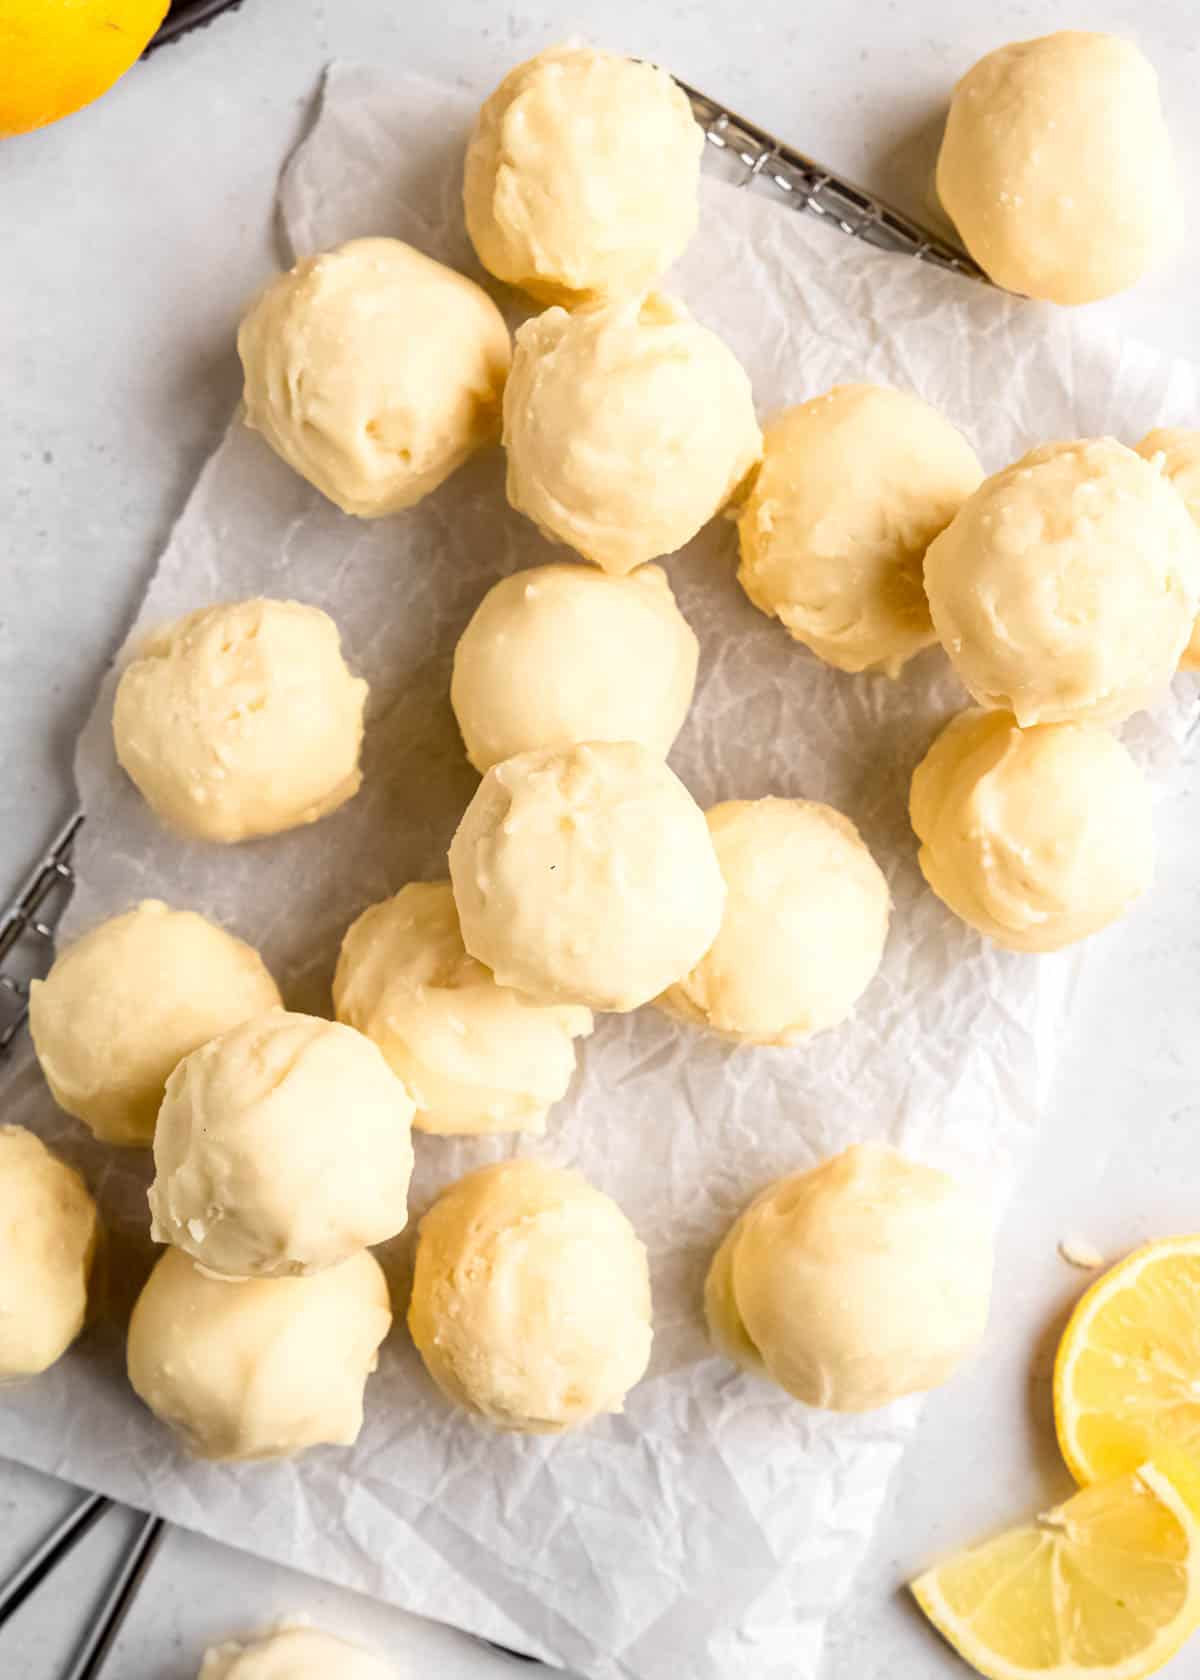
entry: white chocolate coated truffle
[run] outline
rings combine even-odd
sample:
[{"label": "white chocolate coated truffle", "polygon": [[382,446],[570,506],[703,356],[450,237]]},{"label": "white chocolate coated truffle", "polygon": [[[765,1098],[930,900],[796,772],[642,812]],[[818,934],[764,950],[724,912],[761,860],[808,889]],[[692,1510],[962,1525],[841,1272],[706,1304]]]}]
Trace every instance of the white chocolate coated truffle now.
[{"label": "white chocolate coated truffle", "polygon": [[645,289],[680,256],[697,223],[699,171],[704,142],[686,96],[667,74],[653,66],[583,46],[557,46],[512,69],[481,109],[467,152],[464,183],[466,225],[482,264],[496,276],[548,302],[567,303]]},{"label": "white chocolate coated truffle", "polygon": [[730,801],[711,808],[706,817],[728,893],[718,938],[694,969],[659,1000],[668,1011],[737,1041],[788,1046],[845,1020],[879,968],[888,929],[890,902],[886,880],[851,820],[824,803],[766,797],[754,802]]},{"label": "white chocolate coated truffle", "polygon": [[35,1134],[14,1125],[0,1126],[0,1382],[43,1373],[64,1353],[82,1329],[87,1309],[88,1285],[99,1229],[95,1206],[79,1175],[51,1152]]},{"label": "white chocolate coated truffle", "polygon": [[[1176,428],[1163,428],[1151,431],[1137,446],[1137,453],[1147,460],[1160,463],[1160,470],[1181,496],[1194,523],[1200,528],[1200,430]],[[1181,658],[1181,668],[1191,670],[1200,670],[1200,618],[1194,625],[1190,640]]]},{"label": "white chocolate coated truffle", "polygon": [[446,1191],[421,1220],[408,1322],[412,1336],[432,1378],[448,1398],[506,1429],[546,1434],[580,1426],[602,1413],[620,1413],[626,1395],[647,1369],[652,1340],[650,1291],[646,1251],[618,1206],[576,1173],[530,1160],[515,1160],[475,1171]]},{"label": "white chocolate coated truffle", "polygon": [[683,723],[694,692],[699,643],[676,604],[664,571],[651,564],[619,578],[569,561],[515,573],[490,588],[460,638],[454,659],[450,697],[471,763],[482,773],[503,759],[537,748],[562,749],[587,740],[633,740],[666,757]]},{"label": "white chocolate coated truffle", "polygon": [[247,1643],[229,1643],[210,1649],[204,1657],[198,1680],[399,1680],[396,1671],[373,1653],[316,1629],[305,1626],[279,1628],[256,1637]]},{"label": "white chocolate coated truffle", "polygon": [[1200,537],[1177,493],[1154,466],[1111,438],[1045,445],[984,482],[927,551],[925,581],[935,629],[959,677],[980,704],[1012,711],[1021,725],[1061,721],[1118,722],[1153,702],[1170,681],[1192,629],[1200,599]]},{"label": "white chocolate coated truffle", "polygon": [[548,1109],[565,1094],[576,1066],[575,1039],[591,1034],[591,1011],[574,1005],[538,1005],[496,981],[491,972],[465,952],[449,881],[408,884],[395,896],[364,911],[345,935],[332,987],[337,1017],[373,1040],[416,1103],[415,1128],[438,1134],[478,1134],[510,1131],[543,1132]]},{"label": "white chocolate coated truffle", "polygon": [[935,640],[922,578],[924,552],[983,479],[980,463],[964,437],[934,409],[910,393],[868,384],[848,384],[783,412],[765,427],[763,462],[738,521],[741,562],[738,579],[757,608],[779,619],[792,636],[835,667],[852,673],[878,667],[894,677],[909,658]]},{"label": "white chocolate coated truffle", "polygon": [[660,759],[639,744],[592,742],[560,753],[532,752],[504,761],[489,771],[463,817],[450,848],[450,873],[466,949],[494,972],[498,981],[543,1002],[575,1002],[597,1010],[629,1011],[648,1001],[691,970],[717,936],[725,899],[724,883],[703,815],[683,785]]},{"label": "white chocolate coated truffle", "polygon": [[247,424],[261,434],[280,457],[345,512],[367,519],[409,508],[441,484],[474,450],[498,437],[501,395],[512,355],[508,331],[496,305],[475,282],[396,239],[364,237],[305,260],[271,284],[245,317],[238,333]]},{"label": "white chocolate coated truffle", "polygon": [[526,322],[517,332],[513,368],[504,398],[504,442],[508,453],[507,492],[511,505],[531,518],[548,537],[568,545],[610,573],[622,574],[684,546],[729,501],[761,457],[762,443],[748,378],[725,343],[693,320],[682,303],[658,293],[572,313],[556,308]]},{"label": "white chocolate coated truffle", "polygon": [[855,1145],[813,1169],[779,1180],[761,1193],[733,1225],[713,1260],[704,1293],[708,1323],[716,1348],[744,1368],[765,1376],[808,1405],[846,1412],[867,1411],[944,1383],[981,1342],[987,1324],[993,1265],[992,1233],[987,1211],[945,1173],[913,1162],[886,1145]]},{"label": "white chocolate coated truffle", "polygon": [[83,1121],[101,1142],[127,1146],[149,1146],[167,1079],[181,1058],[230,1027],[281,1004],[278,988],[255,949],[194,912],[173,910],[152,899],[99,924],[60,953],[45,980],[31,985],[29,1023],[35,1050],[55,1101],[68,1113]]},{"label": "white chocolate coated truffle", "polygon": [[958,916],[999,945],[1030,953],[1056,950],[1087,937],[1119,918],[1152,883],[1154,851],[1150,792],[1144,778],[1124,746],[1102,726],[1087,723],[1042,725],[1020,730],[1010,713],[970,710],[946,725],[913,775],[910,805],[912,825],[921,843],[919,864],[930,887]]},{"label": "white chocolate coated truffle", "polygon": [[212,1274],[230,1278],[267,1278],[315,1273],[400,1232],[407,1221],[407,1192],[413,1164],[411,1099],[374,1043],[345,1025],[278,1009],[247,1022],[204,1045],[181,1062],[168,1081],[154,1139],[155,1180],[149,1192],[153,1239],[180,1247]]},{"label": "white chocolate coated truffle", "polygon": [[321,609],[295,602],[259,599],[201,609],[160,628],[144,641],[120,678],[114,703],[113,730],[117,758],[157,816],[169,827],[194,838],[231,843],[311,823],[337,809],[357,792],[367,683],[352,676],[343,660],[337,627]]},{"label": "white chocolate coated truffle", "polygon": [[361,1429],[364,1388],[392,1319],[387,1283],[376,1259],[364,1251],[314,1276],[235,1282],[207,1275],[178,1248],[169,1248],[157,1262],[138,1299],[130,1321],[127,1345],[128,1376],[137,1396],[198,1456],[211,1459],[246,1460],[287,1457],[319,1444],[349,1445]]},{"label": "white chocolate coated truffle", "polygon": [[1182,229],[1182,203],[1154,70],[1134,43],[1108,34],[1066,31],[1000,48],[976,63],[955,88],[937,166],[937,194],[971,254],[997,283],[1019,293],[1064,304],[1085,303],[1129,288],[1177,242]]}]

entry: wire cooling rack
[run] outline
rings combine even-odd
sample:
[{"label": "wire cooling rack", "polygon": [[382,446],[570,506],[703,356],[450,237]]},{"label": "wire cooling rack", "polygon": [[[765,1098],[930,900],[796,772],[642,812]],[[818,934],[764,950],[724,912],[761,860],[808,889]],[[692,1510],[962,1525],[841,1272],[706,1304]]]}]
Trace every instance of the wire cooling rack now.
[{"label": "wire cooling rack", "polygon": [[168,14],[143,56],[146,56],[191,30],[210,22],[223,12],[237,9],[243,0],[172,0]]},{"label": "wire cooling rack", "polygon": [[45,855],[38,861],[0,918],[0,1057],[8,1055],[28,1016],[29,980],[43,976],[52,961],[54,932],[75,880],[71,860],[74,841],[83,820],[82,812],[76,812],[56,835]]},{"label": "wire cooling rack", "polygon": [[837,174],[685,83],[679,83],[691,103],[694,115],[710,147],[721,157],[718,172],[740,185],[759,189],[796,209],[819,217],[845,234],[885,251],[907,255],[943,269],[991,283],[964,249]]},{"label": "wire cooling rack", "polygon": [[[846,235],[879,248],[977,279],[987,279],[962,249],[703,94],[681,83],[710,149],[710,167],[734,183],[773,195],[781,203],[824,220]],[[78,810],[63,825],[0,916],[0,1061],[10,1053],[27,1019],[30,980],[43,976],[52,961],[55,930],[74,884],[73,846],[85,816]],[[97,1680],[107,1652],[148,1568],[165,1528],[160,1518],[146,1517],[133,1535],[101,1612],[64,1680]],[[89,1495],[0,1588],[0,1625],[48,1576],[111,1503],[97,1495]],[[238,0],[187,0],[174,6],[160,37],[164,42],[184,28],[207,20]]]}]

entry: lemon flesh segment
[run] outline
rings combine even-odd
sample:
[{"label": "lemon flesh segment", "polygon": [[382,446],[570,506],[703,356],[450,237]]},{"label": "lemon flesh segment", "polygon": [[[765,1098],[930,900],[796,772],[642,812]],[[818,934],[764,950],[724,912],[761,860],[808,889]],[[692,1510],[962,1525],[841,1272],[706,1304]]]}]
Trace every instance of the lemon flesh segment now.
[{"label": "lemon flesh segment", "polygon": [[948,1560],[915,1580],[911,1589],[924,1614],[964,1659],[989,1680],[1143,1680],[1173,1656],[1200,1625],[1200,1474],[1187,1464],[1172,1462],[1170,1469],[1147,1463],[1131,1474],[1088,1487],[1034,1521]]},{"label": "lemon flesh segment", "polygon": [[1086,1483],[1121,1474],[1164,1452],[1184,1452],[1200,1463],[1200,1237],[1184,1237],[1147,1245],[1102,1277],[1082,1297],[1066,1329],[1057,1355],[1054,1382],[1056,1428],[1063,1456],[1077,1481]]}]

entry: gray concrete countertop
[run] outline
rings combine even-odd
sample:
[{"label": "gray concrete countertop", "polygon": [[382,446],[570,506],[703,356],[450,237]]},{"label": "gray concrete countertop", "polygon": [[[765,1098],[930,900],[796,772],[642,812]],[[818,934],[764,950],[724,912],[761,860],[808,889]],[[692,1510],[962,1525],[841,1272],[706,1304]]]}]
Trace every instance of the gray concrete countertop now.
[{"label": "gray concrete countertop", "polygon": [[[866,0],[838,9],[812,0],[705,0],[510,3],[470,0],[433,8],[399,0],[245,0],[242,8],[139,66],[101,103],[51,129],[0,145],[0,333],[4,587],[0,611],[0,882],[13,884],[71,804],[70,750],[100,674],[123,633],[163,539],[238,396],[234,327],[247,297],[278,264],[271,209],[279,165],[303,130],[320,66],[337,55],[415,68],[484,93],[514,61],[574,32],[651,58],[893,201],[921,211],[939,111],[956,76],[989,47],[1063,26],[1055,1]],[[1049,1428],[1049,1370],[1055,1330],[1086,1279],[1057,1258],[1058,1239],[1081,1234],[1111,1256],[1143,1237],[1196,1227],[1200,1063],[1194,1004],[1200,988],[1200,885],[1194,874],[1200,791],[1175,792],[1160,810],[1160,882],[1146,907],[1103,940],[1104,956],[1072,1002],[1051,1115],[1002,1236],[997,1315],[987,1356],[930,1402],[866,1569],[831,1642],[829,1680],[915,1680],[964,1672],[908,1609],[897,1586],[937,1555],[1066,1491]],[[391,1652],[401,1672],[469,1680],[529,1672],[455,1634],[175,1532],[161,1550],[104,1680],[193,1680],[203,1642],[301,1611]],[[1096,0],[1071,23],[1135,35],[1159,68],[1193,225],[1170,269],[1095,312],[1130,334],[1200,360],[1194,277],[1199,266],[1200,50],[1193,0]],[[0,1637],[0,1673],[15,1680],[55,1680],[116,1556],[121,1518],[95,1529],[54,1587],[32,1600]],[[65,1507],[65,1489],[16,1466],[0,1466],[0,1575]]]}]

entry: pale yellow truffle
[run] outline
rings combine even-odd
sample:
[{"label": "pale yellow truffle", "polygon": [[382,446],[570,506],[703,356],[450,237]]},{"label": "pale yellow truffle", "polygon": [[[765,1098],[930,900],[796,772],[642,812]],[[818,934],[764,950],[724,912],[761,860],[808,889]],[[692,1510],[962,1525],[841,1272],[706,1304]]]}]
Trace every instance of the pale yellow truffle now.
[{"label": "pale yellow truffle", "polygon": [[575,1172],[518,1159],[474,1172],[446,1191],[421,1221],[408,1326],[431,1376],[448,1398],[505,1429],[547,1434],[576,1427],[603,1413],[620,1413],[626,1395],[647,1369],[652,1340],[650,1291],[646,1251],[619,1207]]},{"label": "pale yellow truffle", "polygon": [[398,1680],[397,1671],[374,1654],[314,1628],[297,1626],[282,1628],[255,1637],[249,1643],[228,1643],[208,1650],[203,1661],[198,1680]]},{"label": "pale yellow truffle", "polygon": [[610,573],[621,574],[681,548],[728,503],[759,459],[763,448],[749,381],[733,354],[716,335],[696,323],[679,301],[655,293],[569,314],[555,307],[525,323],[517,333],[512,373],[504,397],[508,500],[552,539],[566,544]]},{"label": "pale yellow truffle", "polygon": [[54,1099],[65,1111],[83,1121],[101,1142],[149,1147],[168,1075],[185,1055],[232,1026],[282,1004],[278,989],[256,950],[199,915],[150,900],[99,924],[60,953],[45,980],[31,986],[29,1023],[35,1050]]},{"label": "pale yellow truffle", "polygon": [[669,1012],[735,1040],[760,1044],[789,1045],[844,1021],[880,967],[891,908],[886,880],[851,820],[825,804],[767,797],[755,802],[731,801],[714,806],[706,817],[728,893],[717,939],[694,969],[659,1000]]},{"label": "pale yellow truffle", "polygon": [[61,1357],[82,1330],[87,1308],[89,1279],[99,1231],[96,1208],[80,1176],[57,1157],[32,1133],[15,1125],[0,1126],[0,1382],[42,1373]]},{"label": "pale yellow truffle", "polygon": [[347,930],[332,987],[337,1018],[373,1039],[416,1103],[415,1128],[439,1134],[475,1134],[510,1131],[543,1132],[548,1109],[565,1094],[576,1066],[575,1040],[593,1031],[590,1010],[572,1005],[538,1005],[502,984],[465,951],[449,882],[407,884],[397,895],[366,910]]},{"label": "pale yellow truffle", "polygon": [[1107,34],[1066,31],[1000,48],[981,59],[955,88],[937,166],[937,193],[970,252],[995,282],[1017,292],[1063,304],[1081,304],[1130,287],[1178,241],[1182,231],[1182,202],[1154,70],[1133,42]]},{"label": "pale yellow truffle", "polygon": [[413,1163],[411,1136],[413,1101],[374,1043],[345,1025],[277,1009],[232,1029],[185,1057],[168,1081],[154,1137],[155,1178],[149,1193],[153,1240],[175,1244],[214,1275],[230,1278],[267,1278],[315,1273],[400,1232],[407,1221],[407,1194]]},{"label": "pale yellow truffle", "polygon": [[198,1456],[210,1459],[245,1460],[288,1457],[317,1444],[349,1445],[356,1440],[362,1423],[364,1388],[392,1319],[387,1283],[376,1259],[364,1251],[314,1276],[234,1282],[208,1276],[179,1248],[170,1248],[158,1261],[138,1299],[130,1321],[127,1345],[128,1379],[141,1400]]},{"label": "pale yellow truffle", "polygon": [[[1137,453],[1151,462],[1160,460],[1162,473],[1171,482],[1182,498],[1194,523],[1200,528],[1200,430],[1163,428],[1151,431],[1137,446]],[[1181,669],[1200,670],[1200,618],[1193,625],[1191,638],[1181,657]]]},{"label": "pale yellow truffle", "polygon": [[244,371],[246,423],[261,434],[280,457],[345,512],[369,519],[409,508],[440,485],[474,450],[498,437],[501,395],[512,355],[508,331],[496,305],[476,283],[397,239],[364,237],[304,260],[269,286],[241,323],[237,343]]},{"label": "pale yellow truffle", "polygon": [[725,899],[724,883],[704,817],[683,785],[660,759],[636,743],[596,742],[560,752],[529,752],[504,761],[488,772],[459,825],[449,850],[450,873],[465,946],[499,981],[541,1002],[578,1003],[597,1010],[629,1011],[647,1002],[691,970],[717,936]]},{"label": "pale yellow truffle", "polygon": [[587,46],[557,46],[512,69],[482,108],[468,147],[463,187],[467,228],[483,265],[498,277],[548,302],[569,304],[601,296],[639,291],[653,283],[681,254],[697,223],[700,161],[704,141],[685,94],[663,70]]},{"label": "pale yellow truffle", "polygon": [[1200,595],[1200,536],[1177,493],[1152,464],[1111,438],[1045,445],[984,482],[927,551],[924,577],[936,632],[961,680],[982,705],[1011,710],[1021,725],[1062,721],[1118,722],[1154,701],[1167,686],[1192,631]]},{"label": "pale yellow truffle", "polygon": [[450,697],[470,761],[482,773],[503,759],[536,748],[562,749],[587,740],[633,740],[666,758],[684,720],[695,688],[699,643],[676,605],[665,572],[648,565],[619,578],[569,561],[515,573],[490,588],[465,629],[455,651]]},{"label": "pale yellow truffle", "polygon": [[880,386],[850,383],[783,412],[765,428],[763,462],[738,522],[741,562],[738,578],[755,607],[779,620],[792,636],[835,667],[852,673],[878,667],[895,677],[908,659],[935,640],[922,578],[924,551],[984,478],[977,457],[965,438],[940,414],[912,394]]},{"label": "pale yellow truffle", "polygon": [[1124,746],[1104,728],[1093,724],[1050,724],[1020,730],[1010,713],[971,710],[950,720],[913,775],[910,806],[912,825],[921,843],[919,862],[928,884],[957,915],[1001,946],[1028,952],[1053,951],[1085,938],[1119,918],[1152,883],[1154,854],[1150,790]]},{"label": "pale yellow truffle", "polygon": [[846,1412],[868,1411],[942,1384],[977,1347],[987,1329],[994,1247],[987,1211],[943,1172],[912,1162],[890,1147],[865,1143],[767,1187],[734,1223],[714,1258],[706,1283],[705,1304],[710,1333],[718,1350],[748,1370],[766,1377],[808,1405]]},{"label": "pale yellow truffle", "polygon": [[162,627],[144,640],[120,677],[114,705],[113,730],[117,758],[156,815],[169,827],[194,838],[231,843],[311,823],[337,809],[357,792],[367,683],[352,676],[343,659],[337,627],[321,609],[295,602],[259,599],[201,609]]}]

